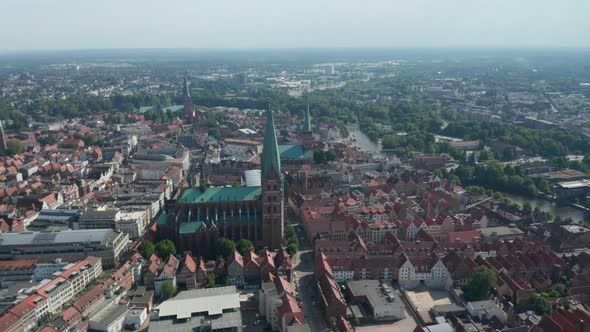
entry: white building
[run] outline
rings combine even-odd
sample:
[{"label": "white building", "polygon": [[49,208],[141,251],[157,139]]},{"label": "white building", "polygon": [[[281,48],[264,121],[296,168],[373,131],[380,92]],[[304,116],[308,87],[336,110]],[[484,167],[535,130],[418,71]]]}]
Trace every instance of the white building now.
[{"label": "white building", "polygon": [[54,278],[50,280],[44,280],[37,286],[26,291],[34,298],[35,303],[45,302],[42,306],[38,305],[37,309],[39,317],[43,317],[48,313],[55,313],[60,311],[63,305],[70,301],[87,286],[99,277],[102,272],[102,266],[101,259],[97,257],[90,257],[77,263],[68,265],[62,268],[62,270],[54,273]]},{"label": "white building", "polygon": [[128,310],[127,305],[116,305],[109,307],[97,314],[92,317],[89,322],[89,327],[91,330],[109,332],[120,332],[124,327],[125,318],[127,314]]},{"label": "white building", "polygon": [[157,306],[151,316],[148,331],[167,331],[172,332],[179,331],[206,331],[214,330],[241,331],[243,325],[240,308],[240,298],[236,286],[223,287],[203,289],[195,289],[181,292],[173,298],[163,302]]},{"label": "white building", "polygon": [[35,270],[33,276],[33,281],[40,281],[46,279],[51,279],[56,272],[61,271],[63,267],[67,266],[70,263],[66,262],[62,262],[61,258],[55,258],[54,262],[48,263],[36,263]]},{"label": "white building", "polygon": [[440,258],[433,254],[433,255],[424,259],[420,259],[414,258],[410,259],[404,254],[405,261],[399,269],[398,281],[401,286],[407,289],[412,289],[423,283],[428,287],[438,289],[448,289],[452,283],[451,275]]},{"label": "white building", "polygon": [[133,308],[133,309],[129,311],[125,317],[125,321],[124,326],[127,328],[133,329],[137,329],[142,326],[147,319],[147,308]]},{"label": "white building", "polygon": [[116,229],[129,235],[130,239],[136,239],[140,237],[146,229],[148,223],[146,210],[142,211],[138,211],[120,212],[120,219],[116,220],[115,227]]},{"label": "white building", "polygon": [[470,315],[474,317],[477,317],[481,320],[488,320],[495,316],[502,322],[506,322],[506,313],[492,300],[484,300],[480,301],[475,301],[467,303],[466,307]]}]

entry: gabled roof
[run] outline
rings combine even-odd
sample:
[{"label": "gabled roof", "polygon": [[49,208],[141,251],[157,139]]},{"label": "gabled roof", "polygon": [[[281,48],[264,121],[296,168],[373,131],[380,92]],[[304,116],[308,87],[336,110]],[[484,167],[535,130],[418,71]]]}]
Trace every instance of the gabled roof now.
[{"label": "gabled roof", "polygon": [[196,262],[190,254],[186,254],[182,262],[180,270],[182,274],[184,272],[194,273],[196,272],[197,266]]},{"label": "gabled roof", "polygon": [[236,262],[243,267],[244,265],[244,261],[243,256],[236,250],[238,249],[234,249],[230,254],[229,258],[230,264],[234,262],[234,261]]}]

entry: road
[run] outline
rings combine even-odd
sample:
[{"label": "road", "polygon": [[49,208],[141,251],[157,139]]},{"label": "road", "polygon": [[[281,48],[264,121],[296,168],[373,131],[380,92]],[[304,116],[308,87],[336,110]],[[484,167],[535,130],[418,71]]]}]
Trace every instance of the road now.
[{"label": "road", "polygon": [[330,331],[323,316],[323,312],[315,300],[316,296],[313,272],[313,252],[300,227],[294,225],[299,239],[300,247],[300,251],[295,254],[293,258],[293,283],[297,290],[300,296],[303,310],[307,324],[312,332],[316,332]]}]

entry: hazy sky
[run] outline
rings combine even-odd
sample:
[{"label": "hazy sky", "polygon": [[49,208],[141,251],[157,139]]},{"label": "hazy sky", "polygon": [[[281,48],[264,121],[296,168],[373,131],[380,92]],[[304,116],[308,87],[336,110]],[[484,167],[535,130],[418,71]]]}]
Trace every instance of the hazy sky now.
[{"label": "hazy sky", "polygon": [[590,0],[296,0],[50,0],[0,0],[0,50],[118,48],[244,48],[339,47],[562,47],[590,48]]}]

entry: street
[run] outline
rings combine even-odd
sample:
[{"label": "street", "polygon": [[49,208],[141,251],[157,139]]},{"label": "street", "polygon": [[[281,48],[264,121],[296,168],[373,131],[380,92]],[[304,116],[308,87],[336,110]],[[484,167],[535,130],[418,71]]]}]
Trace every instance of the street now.
[{"label": "street", "polygon": [[323,311],[319,308],[316,299],[313,270],[313,251],[304,236],[301,227],[294,225],[299,239],[300,249],[293,257],[293,277],[292,281],[300,295],[303,310],[307,324],[312,332],[321,331],[329,331],[323,316]]}]

